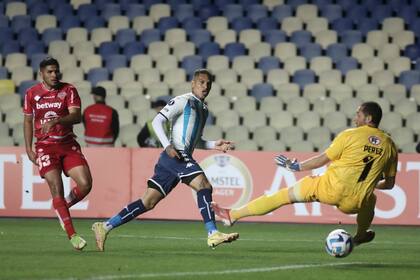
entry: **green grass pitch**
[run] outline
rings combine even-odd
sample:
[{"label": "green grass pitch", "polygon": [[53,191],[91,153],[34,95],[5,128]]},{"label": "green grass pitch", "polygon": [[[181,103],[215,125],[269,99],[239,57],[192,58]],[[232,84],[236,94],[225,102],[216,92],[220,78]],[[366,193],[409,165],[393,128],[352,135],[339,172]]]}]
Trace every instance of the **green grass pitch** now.
[{"label": "green grass pitch", "polygon": [[134,221],[115,230],[108,237],[105,252],[97,252],[93,235],[90,227],[94,220],[75,219],[74,223],[78,232],[87,239],[88,245],[83,252],[74,251],[56,219],[18,219],[0,218],[0,279],[67,279],[103,280],[126,279],[263,279],[350,279],[354,280],[373,279],[420,279],[420,240],[419,227],[373,226],[377,234],[374,241],[356,248],[350,256],[340,259],[333,258],[324,251],[323,243],[328,232],[336,228],[343,228],[353,234],[355,227],[351,225],[323,225],[264,223],[239,223],[230,229],[220,225],[219,229],[226,232],[236,231],[240,233],[240,239],[234,243],[221,245],[213,250],[207,247],[204,226],[199,222],[163,221]]}]

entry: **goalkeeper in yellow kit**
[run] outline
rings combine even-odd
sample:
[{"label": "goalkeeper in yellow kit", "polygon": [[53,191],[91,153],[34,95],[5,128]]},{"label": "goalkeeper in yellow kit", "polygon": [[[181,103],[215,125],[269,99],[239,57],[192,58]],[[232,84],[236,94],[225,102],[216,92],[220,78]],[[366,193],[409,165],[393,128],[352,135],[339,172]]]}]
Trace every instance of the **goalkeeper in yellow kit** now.
[{"label": "goalkeeper in yellow kit", "polygon": [[248,216],[264,215],[284,205],[300,202],[312,202],[317,201],[322,203],[336,206],[343,212],[347,214],[357,214],[357,232],[354,238],[355,245],[372,241],[376,234],[369,228],[373,219],[376,200],[374,189],[393,189],[397,168],[398,155],[396,147],[390,136],[378,128],[382,115],[382,110],[376,102],[367,102],[358,107],[354,121],[356,128],[347,129],[339,134],[328,148],[321,154],[299,163],[295,160],[291,160],[281,154],[274,159],[278,165],[294,172],[310,170],[320,167],[331,162],[326,172],[319,176],[307,176],[289,188],[282,188],[277,192],[271,195],[263,195],[238,209],[230,209],[222,208],[215,203],[211,204],[216,215],[221,218],[225,225],[232,225],[235,221]]}]

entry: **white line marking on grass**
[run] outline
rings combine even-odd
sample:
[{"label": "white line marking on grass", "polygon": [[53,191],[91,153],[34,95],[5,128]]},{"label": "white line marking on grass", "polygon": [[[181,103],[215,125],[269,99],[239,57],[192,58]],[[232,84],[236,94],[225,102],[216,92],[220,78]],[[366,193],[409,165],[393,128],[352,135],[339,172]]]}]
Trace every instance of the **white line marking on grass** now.
[{"label": "white line marking on grass", "polygon": [[[366,264],[362,262],[341,262],[339,263],[311,264],[294,264],[271,267],[252,268],[244,269],[223,270],[219,271],[202,271],[178,272],[156,273],[143,273],[137,274],[115,275],[108,275],[89,278],[86,278],[86,280],[103,280],[126,279],[134,279],[157,278],[175,277],[198,276],[224,275],[235,274],[251,273],[264,272],[270,272],[283,270],[316,268],[346,266]],[[63,279],[66,280],[71,280],[69,279]]]}]

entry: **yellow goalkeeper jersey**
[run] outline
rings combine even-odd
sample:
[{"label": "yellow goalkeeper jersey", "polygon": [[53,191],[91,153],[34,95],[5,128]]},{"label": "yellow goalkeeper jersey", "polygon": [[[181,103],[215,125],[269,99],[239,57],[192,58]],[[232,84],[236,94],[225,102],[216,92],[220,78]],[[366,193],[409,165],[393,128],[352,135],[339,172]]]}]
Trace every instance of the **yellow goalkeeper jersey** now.
[{"label": "yellow goalkeeper jersey", "polygon": [[383,177],[392,177],[396,175],[397,169],[398,156],[396,147],[390,136],[380,129],[365,125],[360,127],[348,129],[339,134],[325,152],[328,157],[332,162],[329,166],[325,174],[330,184],[335,185],[343,190],[345,196],[350,197],[364,197],[372,193],[378,181]]}]

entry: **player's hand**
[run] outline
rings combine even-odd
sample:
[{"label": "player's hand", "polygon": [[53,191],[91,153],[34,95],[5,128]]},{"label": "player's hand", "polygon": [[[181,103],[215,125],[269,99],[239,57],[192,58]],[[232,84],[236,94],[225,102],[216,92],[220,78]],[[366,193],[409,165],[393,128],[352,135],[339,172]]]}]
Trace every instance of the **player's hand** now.
[{"label": "player's hand", "polygon": [[169,157],[173,158],[177,157],[175,158],[181,159],[181,156],[179,154],[172,145],[168,145],[165,149],[165,151]]},{"label": "player's hand", "polygon": [[58,119],[55,119],[48,121],[43,124],[42,124],[41,128],[41,132],[44,133],[48,133],[51,129],[54,126],[58,123]]},{"label": "player's hand", "polygon": [[30,161],[34,163],[36,165],[38,165],[37,158],[36,159],[36,154],[35,152],[31,150],[27,150],[27,155]]},{"label": "player's hand", "polygon": [[234,142],[225,140],[224,139],[220,139],[215,142],[215,146],[214,149],[224,152],[224,153],[230,150],[233,150],[235,146],[234,147]]},{"label": "player's hand", "polygon": [[288,170],[293,172],[300,171],[300,166],[299,161],[298,163],[296,159],[291,160],[285,156],[283,155],[278,155],[280,156],[276,156],[275,159],[276,164],[287,169]]}]

